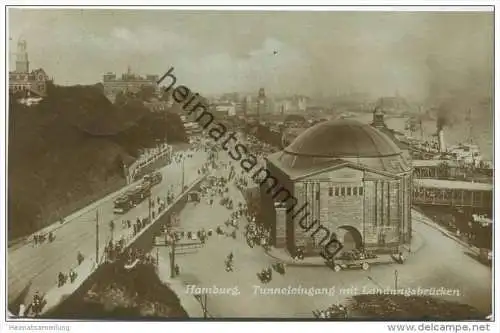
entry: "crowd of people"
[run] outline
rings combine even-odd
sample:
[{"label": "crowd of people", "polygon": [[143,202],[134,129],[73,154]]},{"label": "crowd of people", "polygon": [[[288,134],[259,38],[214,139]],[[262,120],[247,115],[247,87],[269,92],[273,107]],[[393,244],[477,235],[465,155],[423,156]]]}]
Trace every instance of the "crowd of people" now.
[{"label": "crowd of people", "polygon": [[[229,185],[234,184],[239,190],[243,190],[249,186],[253,186],[251,175],[234,166],[231,162],[222,162],[218,160],[219,148],[208,145],[206,140],[199,138],[191,138],[192,152],[178,152],[172,154],[173,161],[179,164],[185,159],[193,157],[193,153],[199,151],[207,153],[207,159],[198,171],[199,175],[208,173],[212,170],[223,170],[227,172],[222,176],[210,176],[205,186],[200,188],[200,199],[212,205],[217,202],[231,211],[230,218],[217,227],[217,233],[229,237],[236,238],[241,224],[247,224],[244,232],[248,244],[253,248],[256,244],[263,246],[267,251],[270,247],[270,231],[265,228],[248,209],[246,202],[237,202],[230,193]],[[136,236],[157,216],[174,201],[176,195],[172,184],[164,201],[159,196],[149,201],[149,211],[147,217],[137,217],[135,221],[130,219],[114,220],[109,222],[110,238],[104,249],[103,259],[107,262],[115,262],[119,260],[127,265],[132,265],[136,262],[155,263],[155,258],[149,254],[136,249],[129,249],[125,251],[127,238]],[[193,232],[176,232],[171,235],[178,241],[185,237],[192,239],[198,239],[203,243],[213,234],[212,230],[201,229]],[[71,268],[68,273],[58,272],[58,286],[62,288],[69,280],[72,284],[77,278],[77,273]],[[47,238],[52,241],[55,237],[52,232],[46,235],[34,235],[34,245],[42,244]],[[232,273],[234,267],[234,256],[232,252],[225,258],[225,270]],[[272,276],[272,266],[262,271],[264,279],[270,280]],[[82,253],[78,252],[77,257],[77,267],[81,265],[85,258]],[[115,231],[121,222],[121,231],[118,239],[114,239]],[[284,273],[284,268],[275,267],[276,270]],[[175,265],[176,274],[180,272],[180,267]]]},{"label": "crowd of people", "polygon": [[46,241],[52,242],[55,240],[55,236],[53,232],[51,231],[45,234],[35,234],[33,237],[33,245],[36,246],[43,244]]},{"label": "crowd of people", "polygon": [[[250,211],[246,202],[236,202],[229,191],[229,187],[230,183],[236,186],[238,190],[243,193],[251,186],[256,186],[255,182],[247,172],[240,168],[235,167],[231,162],[220,162],[218,168],[225,171],[225,177],[212,177],[209,185],[201,190],[207,199],[208,204],[213,205],[216,195],[220,200],[220,204],[228,209],[232,211],[229,219],[224,222],[225,227],[219,225],[216,230],[217,234],[224,235],[236,238],[236,230],[238,230],[241,224],[245,225],[243,233],[249,247],[261,246],[268,252],[271,248],[271,233],[269,229],[265,227],[262,221],[257,220],[256,212]],[[262,283],[267,283],[271,281],[273,276],[273,270],[281,274],[285,274],[285,268],[284,264],[278,263],[262,269],[262,271],[257,273],[257,276]],[[226,273],[234,271],[234,256],[232,251],[224,260]],[[254,140],[255,143],[259,142]]]},{"label": "crowd of people", "polygon": [[[72,269],[74,268],[70,268],[69,272],[65,273],[66,272],[59,272],[57,278],[58,283],[57,284],[59,288],[66,284],[68,280],[68,278],[72,284],[75,281],[77,277],[77,273]],[[80,266],[83,262],[85,258],[82,253],[79,250],[76,257],[77,261],[77,266]]]}]

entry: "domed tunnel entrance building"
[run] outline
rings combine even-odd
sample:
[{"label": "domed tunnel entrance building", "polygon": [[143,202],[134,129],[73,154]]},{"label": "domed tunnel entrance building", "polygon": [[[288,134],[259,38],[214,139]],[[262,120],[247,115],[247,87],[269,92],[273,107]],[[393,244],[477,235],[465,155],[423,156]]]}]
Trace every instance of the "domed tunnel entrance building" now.
[{"label": "domed tunnel entrance building", "polygon": [[376,252],[394,251],[411,240],[411,201],[412,171],[411,164],[392,140],[372,126],[352,120],[344,119],[319,123],[298,136],[291,144],[282,151],[269,155],[266,160],[267,172],[267,179],[261,178],[261,197],[264,220],[270,230],[275,247],[288,249],[289,253],[295,253],[298,247],[305,248],[305,255],[319,255],[327,244],[334,236],[344,245],[344,251],[362,247]]}]

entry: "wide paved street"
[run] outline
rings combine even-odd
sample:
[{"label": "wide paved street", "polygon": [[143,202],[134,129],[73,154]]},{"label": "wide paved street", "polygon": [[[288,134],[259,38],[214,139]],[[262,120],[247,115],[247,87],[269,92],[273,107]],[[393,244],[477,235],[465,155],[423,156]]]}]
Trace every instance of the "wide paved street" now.
[{"label": "wide paved street", "polygon": [[[444,235],[439,231],[419,221],[425,218],[415,211],[413,215],[415,232],[423,239],[423,245],[417,252],[412,254],[404,265],[393,264],[374,266],[367,271],[354,270],[335,273],[327,267],[289,266],[284,277],[274,272],[272,281],[266,285],[261,284],[256,274],[278,260],[268,256],[261,247],[250,248],[246,243],[243,234],[244,223],[241,223],[237,239],[220,235],[211,236],[204,247],[190,253],[177,255],[176,261],[181,269],[181,274],[175,279],[180,279],[185,285],[195,284],[201,287],[238,288],[240,295],[208,295],[208,312],[215,317],[311,317],[313,309],[320,309],[341,301],[350,296],[348,291],[340,294],[340,290],[355,287],[359,290],[366,288],[395,288],[395,270],[397,270],[397,288],[436,288],[457,289],[461,296],[447,296],[447,299],[469,304],[485,312],[491,312],[491,269],[481,264],[467,255],[466,250],[462,245]],[[214,229],[229,218],[231,211],[219,205],[218,200],[211,206],[203,200],[199,204],[189,203],[180,215],[181,229],[187,231],[196,231],[201,228]],[[334,295],[296,296],[260,295],[254,291],[257,287],[289,287],[337,288]],[[167,248],[160,248],[160,276],[165,280],[169,280],[169,257]],[[234,254],[235,272],[226,272],[224,261],[231,250]],[[235,186],[230,186],[230,197],[237,202],[242,198]],[[218,175],[228,174],[223,170],[219,170]]]},{"label": "wide paved street", "polygon": [[[105,244],[113,237],[117,239],[130,233],[130,229],[122,227],[121,221],[128,219],[135,221],[137,217],[148,217],[149,211],[147,200],[123,215],[113,215],[113,197],[94,209],[68,222],[54,232],[56,239],[52,242],[34,246],[33,242],[13,249],[8,250],[8,292],[9,302],[16,298],[23,289],[31,282],[30,293],[24,298],[30,300],[36,290],[42,293],[57,285],[57,273],[62,272],[66,273],[73,267],[77,266],[77,254],[79,250],[87,260],[95,261],[96,243],[96,210],[98,210],[99,220],[99,240],[100,256],[102,256]],[[154,186],[151,193],[154,198],[159,197],[164,200],[169,190],[177,195],[181,192],[182,172],[182,164],[173,161],[170,165],[166,166],[159,170],[163,176],[161,184]],[[193,158],[186,158],[184,164],[186,185],[195,180],[198,175],[197,171],[206,160],[207,154],[203,152],[187,151],[183,154],[192,153]],[[115,227],[112,234],[110,226],[110,220],[115,220]]]}]

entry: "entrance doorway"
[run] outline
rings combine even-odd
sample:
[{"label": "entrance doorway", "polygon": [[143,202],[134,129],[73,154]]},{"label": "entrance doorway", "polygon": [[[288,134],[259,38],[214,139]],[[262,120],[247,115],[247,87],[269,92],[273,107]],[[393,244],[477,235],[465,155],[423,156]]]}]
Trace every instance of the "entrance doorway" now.
[{"label": "entrance doorway", "polygon": [[363,245],[361,233],[354,227],[350,226],[342,226],[338,228],[339,239],[343,244],[343,251],[350,251],[361,248]]}]

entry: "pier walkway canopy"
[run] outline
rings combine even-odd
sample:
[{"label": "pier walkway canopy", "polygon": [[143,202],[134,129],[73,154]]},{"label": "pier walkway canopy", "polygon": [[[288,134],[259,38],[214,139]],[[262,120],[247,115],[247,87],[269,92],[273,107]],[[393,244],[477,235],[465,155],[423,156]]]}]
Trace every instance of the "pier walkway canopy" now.
[{"label": "pier walkway canopy", "polygon": [[413,160],[412,165],[414,169],[414,176],[417,178],[433,178],[452,177],[456,177],[460,175],[460,167],[457,162],[448,160]]},{"label": "pier walkway canopy", "polygon": [[493,189],[493,184],[477,183],[462,181],[456,181],[429,179],[415,179],[413,190],[413,204],[420,204],[437,205],[463,207],[484,208],[491,208],[493,204],[493,199],[492,195]]},{"label": "pier walkway canopy", "polygon": [[[471,172],[471,170],[465,163],[453,160],[413,160],[412,165],[414,169],[414,176],[419,179],[428,178],[457,178],[466,179]],[[489,177],[493,176],[491,164],[485,160],[483,163],[484,168],[475,168],[476,172],[474,173]]]}]

